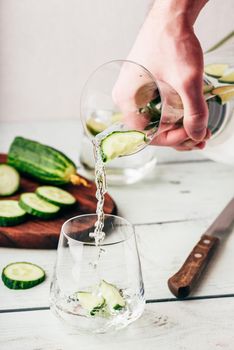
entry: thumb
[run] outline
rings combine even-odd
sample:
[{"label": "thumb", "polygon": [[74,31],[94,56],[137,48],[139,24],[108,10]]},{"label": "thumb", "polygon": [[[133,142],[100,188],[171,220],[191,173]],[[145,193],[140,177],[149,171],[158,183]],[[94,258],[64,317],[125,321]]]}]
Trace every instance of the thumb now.
[{"label": "thumb", "polygon": [[181,98],[183,103],[184,111],[184,122],[183,122],[185,130],[190,138],[196,141],[200,141],[204,139],[206,135],[207,131],[208,117],[208,108],[202,92],[202,83],[201,86],[197,86],[189,87],[186,91],[181,93]]}]

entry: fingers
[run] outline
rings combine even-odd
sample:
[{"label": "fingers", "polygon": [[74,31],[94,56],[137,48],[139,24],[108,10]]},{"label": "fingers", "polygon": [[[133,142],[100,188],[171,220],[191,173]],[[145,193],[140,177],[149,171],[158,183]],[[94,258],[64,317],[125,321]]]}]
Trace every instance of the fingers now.
[{"label": "fingers", "polygon": [[[184,108],[184,127],[188,135],[192,140],[199,141],[203,140],[206,135],[207,131],[208,115],[208,108],[203,95],[202,90],[202,81],[197,80],[195,85],[194,80],[186,86],[184,86],[183,92],[180,92]],[[194,85],[191,84],[194,83]]]},{"label": "fingers", "polygon": [[182,143],[188,139],[188,136],[184,128],[180,127],[181,128],[178,128],[160,133],[154,137],[154,138],[151,144],[155,145],[164,146],[171,146],[173,147]]}]

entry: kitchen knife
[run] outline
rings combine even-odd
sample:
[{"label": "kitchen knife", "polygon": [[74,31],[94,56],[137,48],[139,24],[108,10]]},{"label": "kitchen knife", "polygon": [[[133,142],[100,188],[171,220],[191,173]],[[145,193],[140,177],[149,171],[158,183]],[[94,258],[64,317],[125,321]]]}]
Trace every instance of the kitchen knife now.
[{"label": "kitchen knife", "polygon": [[171,292],[178,298],[184,298],[188,296],[194,287],[202,273],[206,267],[211,258],[219,244],[226,237],[225,233],[230,232],[234,221],[234,197],[203,235],[202,235],[200,240],[193,249],[188,257],[178,272],[174,275],[168,280],[168,286]]}]

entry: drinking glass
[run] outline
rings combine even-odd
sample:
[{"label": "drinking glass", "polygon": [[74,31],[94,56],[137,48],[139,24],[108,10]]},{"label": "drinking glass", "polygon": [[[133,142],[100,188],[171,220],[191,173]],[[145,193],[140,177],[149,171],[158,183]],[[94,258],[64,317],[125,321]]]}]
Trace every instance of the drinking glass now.
[{"label": "drinking glass", "polygon": [[[133,226],[126,220],[120,217],[112,215],[105,215],[104,226],[105,237],[99,246],[95,246],[94,239],[89,235],[94,229],[94,225],[97,219],[97,214],[88,214],[72,218],[65,222],[62,227],[57,252],[57,256],[51,288],[50,298],[51,302],[51,309],[59,318],[79,332],[100,333],[117,330],[123,328],[140,317],[144,309],[144,288],[136,240]],[[114,287],[122,297],[125,303],[124,307],[120,309],[109,309],[108,304],[104,306],[104,310],[91,315],[90,310],[84,308],[78,297],[79,292],[87,292],[100,297],[100,284],[104,282]]]}]

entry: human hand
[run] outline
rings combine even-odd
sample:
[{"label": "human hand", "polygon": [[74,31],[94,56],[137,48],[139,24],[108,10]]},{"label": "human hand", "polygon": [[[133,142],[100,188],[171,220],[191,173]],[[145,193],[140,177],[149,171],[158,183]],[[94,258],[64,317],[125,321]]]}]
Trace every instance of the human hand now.
[{"label": "human hand", "polygon": [[[207,129],[208,115],[207,105],[204,99],[203,92],[203,56],[201,47],[199,42],[193,31],[193,25],[201,7],[207,2],[203,0],[196,2],[196,6],[192,9],[193,6],[187,10],[179,8],[175,1],[171,0],[165,0],[165,2],[156,2],[144,23],[142,28],[128,57],[129,60],[139,63],[149,70],[158,82],[162,95],[164,95],[164,106],[161,120],[163,121],[164,116],[167,117],[168,93],[164,87],[169,86],[179,94],[183,105],[183,125],[179,127],[174,125],[168,129],[159,131],[151,143],[163,146],[171,146],[178,150],[190,150],[194,148],[204,148],[206,140],[211,136]],[[126,105],[126,101],[130,103],[134,101],[142,88],[137,80],[134,82],[130,70],[124,70],[120,75],[113,92],[114,99],[120,107]],[[182,0],[180,4],[187,4],[187,0]],[[131,86],[127,84],[131,81]],[[169,8],[166,4],[170,4]]]}]

